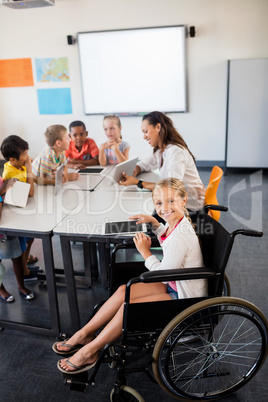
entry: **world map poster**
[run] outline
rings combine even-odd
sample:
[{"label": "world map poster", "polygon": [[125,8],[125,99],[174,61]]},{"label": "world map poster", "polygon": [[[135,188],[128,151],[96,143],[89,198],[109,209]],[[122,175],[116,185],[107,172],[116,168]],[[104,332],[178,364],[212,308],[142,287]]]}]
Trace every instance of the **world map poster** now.
[{"label": "world map poster", "polygon": [[60,57],[58,58],[36,58],[35,60],[36,74],[37,82],[64,82],[69,81],[68,57]]}]

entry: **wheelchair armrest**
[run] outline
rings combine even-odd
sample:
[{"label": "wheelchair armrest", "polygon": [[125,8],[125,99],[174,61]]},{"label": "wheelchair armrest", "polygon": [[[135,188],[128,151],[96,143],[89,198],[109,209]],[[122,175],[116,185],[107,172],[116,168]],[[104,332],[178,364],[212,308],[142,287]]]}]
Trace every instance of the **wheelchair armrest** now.
[{"label": "wheelchair armrest", "polygon": [[209,270],[204,267],[198,268],[185,268],[165,270],[161,270],[145,272],[140,275],[139,278],[140,281],[145,283],[160,282],[165,281],[188,280],[209,278],[213,276],[218,275],[213,271]]},{"label": "wheelchair armrest", "polygon": [[[127,247],[132,248],[136,247],[133,240],[134,234],[133,237],[131,237],[127,239],[123,240],[122,244]],[[150,234],[151,242],[151,247],[158,247],[160,246],[159,242],[157,238],[154,234]]]}]

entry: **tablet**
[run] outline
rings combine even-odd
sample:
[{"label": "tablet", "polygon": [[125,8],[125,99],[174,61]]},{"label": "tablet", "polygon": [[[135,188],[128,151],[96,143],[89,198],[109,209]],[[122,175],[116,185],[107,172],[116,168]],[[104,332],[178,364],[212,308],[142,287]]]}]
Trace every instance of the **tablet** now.
[{"label": "tablet", "polygon": [[62,180],[63,173],[64,167],[66,165],[61,164],[57,169],[55,173],[55,195],[57,195],[60,191],[63,185]]},{"label": "tablet", "polygon": [[85,174],[97,174],[103,172],[105,168],[99,167],[94,168],[96,167],[92,168],[87,168],[78,170],[78,173]]},{"label": "tablet", "polygon": [[30,190],[31,185],[30,184],[25,182],[15,181],[11,188],[10,186],[6,192],[4,200],[5,204],[8,204],[19,207],[23,207],[22,208],[26,206]]},{"label": "tablet", "polygon": [[111,185],[115,183],[118,183],[122,178],[122,174],[123,172],[130,176],[131,176],[134,170],[139,157],[135,157],[123,162],[116,165],[115,166],[109,173],[107,177],[112,179],[110,183]]},{"label": "tablet", "polygon": [[145,224],[136,224],[136,221],[126,220],[128,221],[107,222],[105,225],[104,235],[123,235],[132,234],[132,235],[138,232],[146,232],[147,230],[147,225]]}]

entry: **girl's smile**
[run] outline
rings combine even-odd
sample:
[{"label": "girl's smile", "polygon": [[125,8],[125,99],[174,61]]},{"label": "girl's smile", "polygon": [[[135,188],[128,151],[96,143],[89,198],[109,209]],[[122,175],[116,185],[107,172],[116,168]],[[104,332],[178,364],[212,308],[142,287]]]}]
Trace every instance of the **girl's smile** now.
[{"label": "girl's smile", "polygon": [[188,197],[182,198],[175,189],[166,187],[162,187],[154,191],[153,200],[154,204],[157,214],[165,220],[169,225],[171,231],[180,219],[184,216],[184,208]]}]

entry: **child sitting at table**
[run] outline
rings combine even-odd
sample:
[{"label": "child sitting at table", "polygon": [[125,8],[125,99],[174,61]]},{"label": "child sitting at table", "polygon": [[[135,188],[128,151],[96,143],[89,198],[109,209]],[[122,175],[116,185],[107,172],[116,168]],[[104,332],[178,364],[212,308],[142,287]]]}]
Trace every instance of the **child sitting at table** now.
[{"label": "child sitting at table", "polygon": [[125,141],[122,140],[121,130],[122,128],[120,118],[116,115],[112,114],[110,115],[106,115],[103,120],[103,127],[106,135],[108,139],[105,143],[101,144],[99,148],[99,161],[102,166],[110,165],[114,165],[128,160],[129,156],[130,145]]},{"label": "child sitting at table", "polygon": [[28,153],[29,147],[28,143],[18,136],[14,135],[10,135],[3,140],[1,147],[1,151],[4,157],[7,162],[4,166],[3,177],[4,180],[15,178],[22,182],[26,182],[30,184],[30,190],[29,195],[30,197],[34,195],[34,177],[32,173],[32,167],[31,160]]},{"label": "child sitting at table", "polygon": [[[32,161],[28,154],[29,146],[27,142],[20,137],[15,135],[10,135],[3,140],[1,147],[1,151],[4,157],[7,161],[4,166],[3,177],[4,180],[12,179],[16,179],[20,181],[30,183],[30,190],[29,195],[30,197],[34,195],[34,176],[32,172]],[[24,280],[37,280],[37,273],[39,270],[39,266],[28,268],[27,263],[27,258],[30,254],[30,249],[34,240],[22,237],[18,237],[21,245],[22,256],[24,268]]]},{"label": "child sitting at table", "polygon": [[38,184],[49,185],[55,185],[55,172],[59,166],[64,165],[63,182],[74,181],[78,179],[79,175],[78,173],[68,173],[66,163],[67,165],[67,160],[64,152],[68,149],[70,141],[67,130],[64,126],[60,125],[50,125],[46,130],[44,134],[46,139],[47,145],[42,151],[34,160],[32,164],[32,169],[35,176],[35,179]]},{"label": "child sitting at table", "polygon": [[67,167],[78,169],[83,169],[88,166],[99,165],[99,150],[94,140],[88,137],[88,131],[86,131],[85,124],[81,121],[73,121],[69,126],[69,135],[71,139],[68,150],[65,151],[66,158],[68,159]]},{"label": "child sitting at table", "polygon": [[[13,264],[13,268],[16,278],[19,292],[22,297],[27,300],[32,300],[34,296],[33,292],[26,288],[24,284],[24,267],[22,257],[22,253],[20,244],[18,236],[6,236],[0,235],[0,260],[5,259],[11,259]],[[3,284],[3,281],[5,273],[5,268],[1,261],[0,264],[0,300],[5,303],[10,303],[15,301],[14,296],[9,293],[5,288]],[[2,178],[0,178],[0,220],[2,215],[3,202],[4,194],[9,186],[14,182],[13,179],[9,179],[4,182]]]},{"label": "child sitting at table", "polygon": [[[169,178],[156,183],[152,195],[154,206],[158,215],[162,217],[167,224],[160,224],[153,216],[140,214],[130,217],[140,223],[151,223],[153,230],[158,237],[163,251],[163,258],[161,262],[150,251],[151,239],[143,233],[136,233],[134,240],[135,246],[144,259],[146,267],[151,271],[157,270],[202,267],[203,259],[199,241],[191,222],[188,212],[185,207],[187,196],[184,186],[178,179]],[[122,334],[123,315],[125,295],[125,285],[121,285],[117,290],[102,306],[86,325],[78,331],[70,338],[62,342],[57,342],[53,344],[52,348],[57,354],[66,355],[74,353],[70,358],[58,360],[57,368],[64,373],[77,374],[93,368],[98,358],[100,351],[106,344],[118,340]],[[172,281],[167,284],[162,282],[152,283],[136,283],[132,285],[130,295],[130,303],[138,303],[207,296],[207,279],[192,280]],[[102,328],[101,332],[97,332]]]}]

